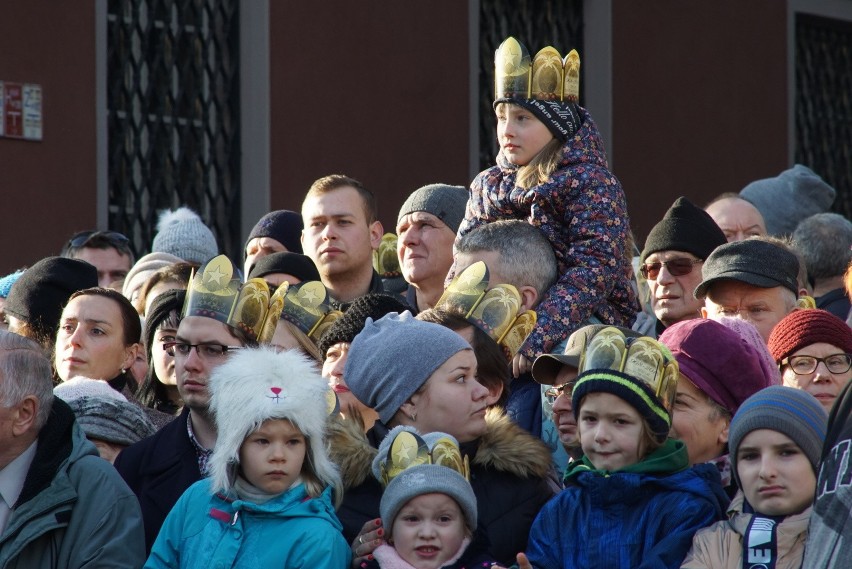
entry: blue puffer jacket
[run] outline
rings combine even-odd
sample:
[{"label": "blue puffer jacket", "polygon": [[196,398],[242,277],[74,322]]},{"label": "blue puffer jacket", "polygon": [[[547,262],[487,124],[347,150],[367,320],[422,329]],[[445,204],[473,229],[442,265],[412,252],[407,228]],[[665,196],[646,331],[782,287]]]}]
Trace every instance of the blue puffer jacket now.
[{"label": "blue puffer jacket", "polygon": [[342,527],[334,512],[331,500],[331,489],[327,488],[320,497],[311,499],[307,495],[303,484],[262,505],[239,500],[229,501],[211,493],[210,481],[206,479],[194,484],[184,493],[166,519],[152,549],[145,568],[201,568],[205,569],[285,567],[289,569],[347,569],[350,562],[350,549],[341,532]]},{"label": "blue puffer jacket", "polygon": [[588,470],[569,477],[569,486],[542,509],[531,529],[527,554],[534,567],[544,569],[571,568],[627,569],[678,568],[689,550],[696,531],[724,518],[727,498],[721,486],[718,472],[713,465],[700,465],[667,475],[615,471],[606,475]]}]

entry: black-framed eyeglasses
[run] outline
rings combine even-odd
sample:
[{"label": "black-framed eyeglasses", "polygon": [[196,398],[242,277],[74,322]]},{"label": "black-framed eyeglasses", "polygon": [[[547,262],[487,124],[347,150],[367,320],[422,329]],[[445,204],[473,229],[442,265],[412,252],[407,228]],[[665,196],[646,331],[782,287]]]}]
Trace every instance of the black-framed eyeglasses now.
[{"label": "black-framed eyeglasses", "polygon": [[225,357],[231,351],[243,349],[243,346],[227,346],[213,343],[205,344],[190,344],[182,342],[167,342],[162,345],[169,355],[176,357],[187,357],[194,347],[199,357],[205,360],[217,360]]},{"label": "black-framed eyeglasses", "polygon": [[81,248],[91,241],[101,240],[109,243],[117,248],[127,248],[130,242],[129,238],[121,233],[109,230],[103,231],[88,230],[77,233],[71,237],[67,244],[66,248]]},{"label": "black-framed eyeglasses", "polygon": [[692,272],[695,265],[704,262],[700,259],[680,258],[676,258],[668,261],[660,262],[646,263],[640,266],[640,271],[644,278],[648,280],[656,280],[662,267],[665,266],[671,275],[677,277],[688,275]]},{"label": "black-framed eyeglasses", "polygon": [[791,356],[781,361],[781,365],[787,365],[797,375],[808,375],[815,372],[820,362],[824,363],[829,372],[837,375],[845,373],[852,368],[852,354],[839,353],[830,355],[824,358],[806,355]]}]

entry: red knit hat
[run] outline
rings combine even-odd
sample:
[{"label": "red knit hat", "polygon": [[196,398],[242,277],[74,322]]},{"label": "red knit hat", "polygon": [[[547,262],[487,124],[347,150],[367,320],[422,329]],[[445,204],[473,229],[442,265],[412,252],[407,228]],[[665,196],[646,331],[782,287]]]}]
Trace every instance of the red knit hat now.
[{"label": "red knit hat", "polygon": [[794,311],[779,322],[773,329],[768,340],[768,349],[777,363],[802,348],[820,342],[827,343],[837,347],[845,353],[852,353],[852,329],[843,321],[827,311],[818,309],[804,309]]}]

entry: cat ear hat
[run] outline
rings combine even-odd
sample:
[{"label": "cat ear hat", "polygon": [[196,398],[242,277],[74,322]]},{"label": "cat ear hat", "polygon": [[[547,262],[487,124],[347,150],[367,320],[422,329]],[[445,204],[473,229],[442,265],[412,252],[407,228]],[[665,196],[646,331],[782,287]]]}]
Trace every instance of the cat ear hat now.
[{"label": "cat ear hat", "polygon": [[[338,471],[326,454],[324,441],[325,425],[334,400],[333,394],[311,360],[295,350],[278,351],[270,346],[256,348],[244,348],[229,356],[228,361],[211,372],[209,389],[211,393],[210,407],[218,430],[217,442],[210,460],[210,475],[213,491],[227,493],[232,489],[239,465],[239,452],[244,440],[268,419],[288,419],[305,437],[308,447],[302,471],[306,484],[314,477],[322,488],[331,485],[338,492],[342,488]],[[309,485],[308,493],[313,494]]]}]

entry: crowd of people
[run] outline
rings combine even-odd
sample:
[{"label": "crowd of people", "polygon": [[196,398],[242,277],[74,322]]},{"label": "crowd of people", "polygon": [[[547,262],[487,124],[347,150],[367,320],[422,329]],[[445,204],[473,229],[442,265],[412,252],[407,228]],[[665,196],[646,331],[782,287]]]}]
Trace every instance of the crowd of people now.
[{"label": "crowd of people", "polygon": [[519,41],[509,37],[495,53],[495,113],[500,150],[494,166],[477,175],[469,188],[435,183],[414,190],[401,206],[394,232],[384,232],[374,195],[358,180],[338,173],[317,179],[305,193],[300,212],[281,210],[264,214],[247,236],[243,259],[228,259],[199,215],[186,207],[162,213],[153,243],[135,245],[148,253],[136,260],[129,239],[118,232],[89,230],[72,235],[59,252],[0,279],[0,540],[0,567],[300,567],[414,569],[497,567],[539,568],[823,568],[852,566],[852,397],[849,386],[852,375],[852,222],[829,211],[836,191],[804,165],[719,196],[702,208],[685,196],[674,201],[640,246],[631,234],[626,195],[608,165],[602,141],[589,111],[578,105],[580,56],[545,47],[532,58]]}]

